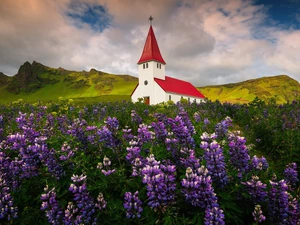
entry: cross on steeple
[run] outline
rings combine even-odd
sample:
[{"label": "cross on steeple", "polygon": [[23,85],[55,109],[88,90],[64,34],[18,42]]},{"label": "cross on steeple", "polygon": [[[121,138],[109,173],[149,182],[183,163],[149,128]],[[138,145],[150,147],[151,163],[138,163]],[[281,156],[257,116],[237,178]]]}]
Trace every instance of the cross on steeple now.
[{"label": "cross on steeple", "polygon": [[151,14],[149,17],[150,25],[152,25],[152,22],[153,18]]}]

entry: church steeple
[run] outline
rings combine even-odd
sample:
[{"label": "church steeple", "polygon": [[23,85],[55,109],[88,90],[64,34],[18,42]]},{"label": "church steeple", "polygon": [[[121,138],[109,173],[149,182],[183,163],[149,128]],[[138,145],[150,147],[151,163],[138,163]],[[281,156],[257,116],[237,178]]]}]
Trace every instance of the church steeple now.
[{"label": "church steeple", "polygon": [[143,62],[155,61],[164,64],[166,64],[162,56],[161,55],[156,39],[152,26],[152,22],[153,18],[151,15],[149,18],[150,22],[150,26],[146,41],[144,47],[142,54],[138,62],[138,64],[145,63]]}]

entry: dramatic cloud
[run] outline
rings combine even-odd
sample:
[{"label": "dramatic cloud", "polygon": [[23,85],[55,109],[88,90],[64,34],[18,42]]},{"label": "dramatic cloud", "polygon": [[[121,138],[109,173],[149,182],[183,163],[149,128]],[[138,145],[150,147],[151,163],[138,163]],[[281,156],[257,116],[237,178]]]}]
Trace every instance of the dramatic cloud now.
[{"label": "dramatic cloud", "polygon": [[[161,52],[167,64],[166,71],[168,75],[187,80],[198,86],[236,82],[259,77],[286,74],[300,81],[300,30],[292,26],[276,26],[268,12],[269,8],[262,4],[258,4],[254,1],[236,0],[177,0],[153,1],[126,0],[20,0],[16,1],[2,0],[0,6],[0,71],[10,75],[15,74],[20,65],[27,61],[37,61],[52,67],[62,67],[72,70],[89,70],[93,68],[111,73],[137,75],[137,62],[141,54],[149,26],[147,19],[149,15],[154,16],[153,26]],[[299,17],[299,12],[294,14],[295,22]]]}]

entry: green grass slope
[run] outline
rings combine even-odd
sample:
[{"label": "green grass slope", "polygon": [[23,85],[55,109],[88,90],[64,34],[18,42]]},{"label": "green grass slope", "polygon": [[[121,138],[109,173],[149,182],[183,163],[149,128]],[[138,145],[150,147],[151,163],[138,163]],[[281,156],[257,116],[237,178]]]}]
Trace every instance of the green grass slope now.
[{"label": "green grass slope", "polygon": [[[4,75],[0,75],[0,82],[2,81],[0,88],[0,104],[9,103],[21,99],[27,102],[34,102],[41,101],[45,102],[50,101],[56,101],[60,98],[67,99],[71,98],[75,100],[89,102],[88,98],[92,98],[96,101],[98,100],[108,99],[113,100],[115,95],[115,100],[128,100],[131,93],[138,82],[138,78],[127,75],[116,75],[103,72],[92,69],[89,72],[85,71],[71,71],[60,68],[56,69],[48,67],[34,61],[30,66],[26,61],[26,70],[25,72],[21,65],[19,72],[13,77],[8,77]],[[35,78],[28,82],[28,73]],[[108,98],[103,96],[112,96]]]},{"label": "green grass slope", "polygon": [[237,83],[221,85],[200,87],[198,89],[209,99],[213,101],[218,100],[222,102],[241,103],[248,103],[254,100],[255,96],[265,101],[269,101],[271,98],[275,99],[277,103],[283,103],[294,100],[300,98],[300,86],[299,82],[293,79],[286,75],[277,75],[279,76],[267,77],[259,78]]}]

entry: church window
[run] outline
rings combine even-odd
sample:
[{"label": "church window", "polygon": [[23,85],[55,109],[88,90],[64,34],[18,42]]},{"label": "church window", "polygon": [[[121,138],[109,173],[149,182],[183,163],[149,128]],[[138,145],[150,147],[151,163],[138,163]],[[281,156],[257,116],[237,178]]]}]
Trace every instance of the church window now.
[{"label": "church window", "polygon": [[157,68],[159,68],[159,64],[157,62]]},{"label": "church window", "polygon": [[159,64],[159,69],[161,69],[161,64]]},{"label": "church window", "polygon": [[143,69],[145,69],[145,64],[143,64]]},{"label": "church window", "polygon": [[169,100],[171,100],[171,95],[169,95]]},{"label": "church window", "polygon": [[148,68],[148,63],[146,63],[146,68]]}]

